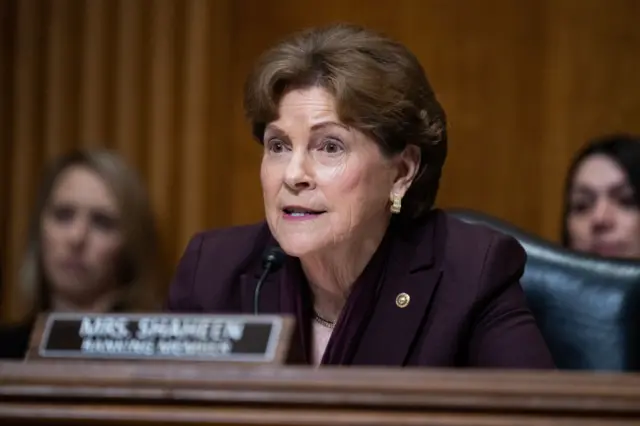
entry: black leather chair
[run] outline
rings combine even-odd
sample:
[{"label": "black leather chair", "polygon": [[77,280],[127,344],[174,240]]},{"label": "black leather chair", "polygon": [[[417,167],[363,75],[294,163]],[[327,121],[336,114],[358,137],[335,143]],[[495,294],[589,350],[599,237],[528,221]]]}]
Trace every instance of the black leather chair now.
[{"label": "black leather chair", "polygon": [[516,238],[526,250],[528,257],[524,275],[521,282],[526,293],[529,305],[547,342],[558,367],[564,369],[622,371],[640,371],[640,262],[599,258],[573,252],[527,233],[508,223],[479,212],[458,209],[448,211],[454,216],[467,222],[485,225]]}]

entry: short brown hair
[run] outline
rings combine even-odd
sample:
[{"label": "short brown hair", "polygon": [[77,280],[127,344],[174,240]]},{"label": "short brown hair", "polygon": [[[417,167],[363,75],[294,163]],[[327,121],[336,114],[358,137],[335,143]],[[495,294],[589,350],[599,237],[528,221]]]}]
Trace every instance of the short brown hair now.
[{"label": "short brown hair", "polygon": [[160,253],[157,230],[145,187],[136,174],[118,155],[108,150],[93,150],[75,151],[63,156],[53,163],[46,172],[37,198],[30,226],[27,248],[21,269],[21,294],[24,303],[22,307],[30,310],[22,315],[29,316],[50,309],[49,286],[42,264],[41,227],[41,218],[59,178],[68,169],[76,166],[85,167],[99,175],[114,194],[122,213],[124,241],[124,249],[117,276],[125,290],[122,300],[118,301],[118,308],[127,311],[154,311],[160,307],[156,289],[158,278],[164,278],[160,270],[163,264]]},{"label": "short brown hair", "polygon": [[330,92],[336,99],[340,120],[372,136],[385,155],[398,154],[409,144],[419,146],[422,158],[417,176],[404,198],[401,217],[415,219],[426,215],[434,204],[447,151],[446,115],[435,95],[421,65],[415,56],[402,44],[365,28],[347,24],[336,24],[330,26],[311,29],[295,34],[264,53],[247,80],[245,87],[244,102],[245,113],[252,124],[254,135],[261,143],[266,125],[278,118],[278,106],[283,93],[293,88],[319,86]]}]

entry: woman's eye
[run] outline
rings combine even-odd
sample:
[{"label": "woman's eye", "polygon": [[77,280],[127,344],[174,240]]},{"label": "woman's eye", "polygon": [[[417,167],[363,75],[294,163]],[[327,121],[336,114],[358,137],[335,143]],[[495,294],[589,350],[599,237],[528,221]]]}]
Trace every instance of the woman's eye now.
[{"label": "woman's eye", "polygon": [[116,218],[108,214],[103,213],[99,212],[95,212],[97,213],[92,214],[92,222],[96,228],[105,231],[111,231],[117,228],[117,222]]},{"label": "woman's eye", "polygon": [[53,208],[51,212],[54,219],[58,222],[68,222],[72,220],[75,214],[75,210],[71,207],[67,206],[59,206]]},{"label": "woman's eye", "polygon": [[341,152],[342,151],[342,147],[340,143],[336,141],[332,140],[326,140],[322,146],[322,150],[330,154],[336,154]]},{"label": "woman's eye", "polygon": [[571,201],[569,205],[569,210],[573,213],[574,213],[578,214],[583,213],[590,209],[592,203],[590,203],[586,201],[581,200],[579,201]]},{"label": "woman's eye", "polygon": [[633,194],[624,194],[618,197],[617,197],[616,201],[624,208],[634,208],[632,209],[638,208],[638,205],[636,200]]},{"label": "woman's eye", "polygon": [[272,139],[267,142],[267,148],[270,152],[277,153],[284,151],[285,147],[283,142],[280,140],[276,139]]}]

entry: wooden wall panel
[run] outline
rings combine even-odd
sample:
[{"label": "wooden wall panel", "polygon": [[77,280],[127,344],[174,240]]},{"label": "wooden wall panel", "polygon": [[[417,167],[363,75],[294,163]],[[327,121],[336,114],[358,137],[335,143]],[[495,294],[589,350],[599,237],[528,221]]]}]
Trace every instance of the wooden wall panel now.
[{"label": "wooden wall panel", "polygon": [[547,32],[545,74],[545,95],[539,108],[544,111],[544,135],[536,155],[530,159],[545,167],[547,171],[540,176],[541,189],[540,202],[543,206],[540,212],[539,232],[548,237],[554,238],[559,235],[562,187],[561,182],[572,155],[582,142],[602,133],[626,131],[640,134],[640,84],[638,78],[640,74],[640,27],[637,20],[640,15],[640,2],[632,0],[600,1],[565,0],[550,3],[547,19]]},{"label": "wooden wall panel", "polygon": [[50,161],[64,154],[76,144],[78,116],[79,109],[77,84],[79,80],[79,68],[81,32],[81,9],[74,6],[74,0],[53,0],[44,4],[43,8],[46,14],[44,29],[44,58],[43,78],[45,87],[44,100],[44,120],[42,124],[44,133],[44,148],[43,152],[45,161]]},{"label": "wooden wall panel", "polygon": [[145,155],[148,159],[148,184],[153,207],[160,227],[163,231],[160,237],[165,252],[175,257],[175,240],[176,236],[175,229],[172,225],[176,220],[176,202],[178,170],[175,163],[179,149],[177,142],[179,116],[176,108],[178,97],[178,63],[181,44],[178,35],[184,29],[179,5],[169,0],[160,3],[150,11],[150,43],[148,47],[150,56],[149,87],[147,133],[151,143],[147,145]]},{"label": "wooden wall panel", "polygon": [[[589,138],[611,131],[640,131],[640,85],[634,81],[640,67],[640,27],[634,24],[640,5],[633,0],[528,0],[517,2],[505,0],[451,2],[444,0],[380,0],[374,4],[361,0],[328,0],[311,10],[306,3],[287,0],[241,0],[236,3],[235,36],[243,49],[233,52],[235,99],[241,96],[240,81],[259,52],[290,32],[309,26],[338,21],[356,22],[381,30],[406,43],[421,60],[449,116],[450,126],[450,150],[438,203],[441,207],[470,207],[485,211],[552,240],[558,240],[561,190],[566,168],[573,153]],[[261,154],[255,150],[243,122],[240,103],[235,103],[234,123],[240,155],[234,162],[235,184],[232,223],[243,223],[260,218],[258,209],[247,209],[247,193],[253,201],[261,196],[256,174]]]},{"label": "wooden wall panel", "polygon": [[4,161],[10,187],[7,196],[6,210],[8,218],[5,223],[6,237],[3,256],[4,260],[3,317],[10,317],[13,307],[20,307],[13,303],[17,288],[20,256],[23,252],[28,226],[29,215],[35,196],[40,175],[39,171],[44,153],[43,74],[45,64],[44,57],[44,12],[38,0],[27,0],[15,2],[15,44],[13,60],[13,90],[11,98],[3,100],[12,111],[13,126],[11,134],[4,134],[2,139],[11,144],[10,157]]},{"label": "wooden wall panel", "polygon": [[450,119],[450,154],[438,203],[444,207],[468,207],[486,211],[550,239],[557,239],[562,181],[570,156],[586,139],[604,132],[622,130],[640,132],[640,55],[640,28],[636,23],[640,6],[635,0],[472,0],[455,2],[444,0],[328,0],[312,4],[293,0],[7,0],[0,3],[2,45],[0,71],[0,156],[1,251],[10,308],[3,315],[12,316],[19,311],[16,268],[22,255],[28,215],[44,163],[73,146],[106,146],[119,151],[145,178],[160,226],[163,248],[170,262],[175,262],[191,234],[205,228],[252,222],[263,218],[259,171],[261,148],[252,139],[242,113],[242,84],[258,53],[294,30],[336,21],[357,22],[385,32],[406,43],[416,53],[426,69]]},{"label": "wooden wall panel", "polygon": [[413,24],[401,36],[420,58],[449,117],[450,148],[438,203],[445,207],[473,207],[507,219],[527,228],[539,231],[538,222],[540,204],[536,185],[530,185],[539,175],[538,163],[529,161],[536,153],[541,138],[539,98],[543,85],[541,64],[544,60],[545,26],[543,9],[538,2],[516,2],[505,0],[492,2],[492,7],[461,7],[455,2],[437,2],[437,7],[421,6],[418,0],[406,12],[405,19]]},{"label": "wooden wall panel", "polygon": [[[107,147],[116,151],[137,170],[147,185],[159,224],[164,254],[174,264],[190,237],[198,230],[227,224],[228,216],[230,171],[223,153],[231,150],[229,120],[231,103],[227,94],[231,32],[231,1],[178,0],[11,0],[0,3],[2,20],[15,24],[2,28],[12,43],[3,45],[2,54],[9,66],[2,65],[2,88],[13,89],[12,95],[0,98],[0,110],[9,125],[0,130],[3,143],[2,165],[7,179],[0,192],[3,207],[2,262],[5,282],[3,318],[15,319],[24,311],[18,293],[18,271],[24,249],[29,215],[43,168],[51,160],[75,147]],[[169,277],[158,284],[158,292],[165,292]]]},{"label": "wooden wall panel", "polygon": [[79,95],[79,103],[78,142],[88,148],[104,145],[108,136],[108,120],[110,109],[109,64],[113,62],[114,40],[111,32],[115,15],[115,2],[89,1],[84,4],[82,20],[80,56]]},{"label": "wooden wall panel", "polygon": [[15,3],[6,3],[4,7],[0,7],[0,137],[0,303],[2,299],[2,294],[5,287],[3,277],[8,265],[3,262],[8,251],[6,244],[8,234],[8,227],[3,224],[9,223],[9,201],[11,197],[11,186],[9,180],[10,173],[9,166],[9,159],[11,155],[12,144],[10,143],[13,123],[13,108],[9,101],[13,96],[13,70],[15,23]]},{"label": "wooden wall panel", "polygon": [[145,165],[142,156],[142,144],[145,140],[144,126],[145,112],[149,105],[145,85],[148,80],[148,70],[146,61],[148,49],[147,43],[148,39],[146,31],[148,22],[146,10],[150,3],[139,0],[118,0],[116,5],[117,9],[115,24],[115,56],[113,73],[115,85],[114,90],[115,97],[114,124],[115,133],[112,137],[115,149],[128,161],[143,169]]}]

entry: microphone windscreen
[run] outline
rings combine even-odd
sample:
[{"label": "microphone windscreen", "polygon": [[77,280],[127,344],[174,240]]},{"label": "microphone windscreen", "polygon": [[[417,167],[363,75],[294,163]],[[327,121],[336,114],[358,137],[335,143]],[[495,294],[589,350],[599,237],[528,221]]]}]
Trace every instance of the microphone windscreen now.
[{"label": "microphone windscreen", "polygon": [[263,255],[263,267],[265,268],[270,265],[271,271],[274,271],[280,268],[284,262],[286,255],[282,249],[278,246],[274,246],[268,248]]}]

